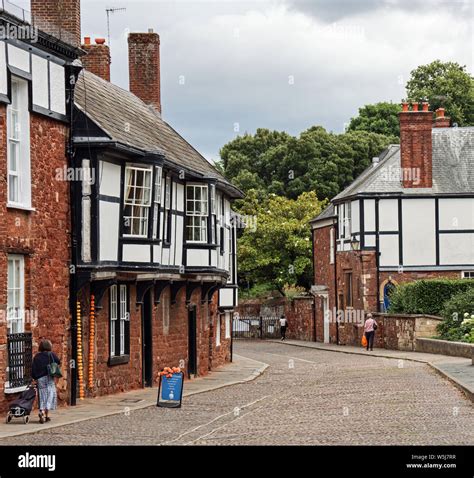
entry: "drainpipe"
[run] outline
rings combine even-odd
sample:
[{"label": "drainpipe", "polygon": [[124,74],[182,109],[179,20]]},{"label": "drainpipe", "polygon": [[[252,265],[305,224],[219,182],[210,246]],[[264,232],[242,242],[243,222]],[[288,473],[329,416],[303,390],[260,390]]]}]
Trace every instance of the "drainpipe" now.
[{"label": "drainpipe", "polygon": [[[315,342],[317,341],[316,324],[316,310],[315,297],[312,293],[312,309],[313,331],[313,341]],[[313,273],[313,281],[315,278],[315,257],[314,236],[314,229],[312,229],[311,232],[312,255]]]},{"label": "drainpipe", "polygon": [[338,312],[339,308],[338,297],[337,269],[337,217],[333,224],[334,230],[334,280],[335,296],[335,300],[336,318],[335,316],[336,324],[336,344],[339,345],[339,333]]},{"label": "drainpipe", "polygon": [[[71,386],[70,405],[76,406],[77,388],[77,364],[78,360],[77,349],[77,327],[76,302],[78,290],[77,269],[77,249],[76,208],[75,201],[77,197],[76,193],[77,189],[76,181],[72,180],[70,184],[70,205],[71,249],[71,264],[69,290],[69,303],[71,322],[70,332],[71,346],[71,358],[73,365],[70,370],[70,388]],[[66,86],[68,93],[68,101],[69,133],[67,148],[67,155],[68,167],[74,168],[75,164],[74,157],[73,132],[74,110],[74,90],[76,82],[82,67],[74,65],[68,65],[66,72]]]}]

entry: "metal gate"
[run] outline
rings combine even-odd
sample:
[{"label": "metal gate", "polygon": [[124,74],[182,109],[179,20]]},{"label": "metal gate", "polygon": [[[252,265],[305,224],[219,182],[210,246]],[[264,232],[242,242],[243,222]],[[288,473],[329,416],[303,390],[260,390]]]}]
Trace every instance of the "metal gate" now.
[{"label": "metal gate", "polygon": [[15,388],[25,386],[31,382],[32,364],[32,333],[18,333],[16,334],[8,334],[7,337],[8,363],[8,380],[10,388]]},{"label": "metal gate", "polygon": [[267,316],[234,316],[233,321],[232,333],[234,339],[257,339],[280,338],[279,317]]}]

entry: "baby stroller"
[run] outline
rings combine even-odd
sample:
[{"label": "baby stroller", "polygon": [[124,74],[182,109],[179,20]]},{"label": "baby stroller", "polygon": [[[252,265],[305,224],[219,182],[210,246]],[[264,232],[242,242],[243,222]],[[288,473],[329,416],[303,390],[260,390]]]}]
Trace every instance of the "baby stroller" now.
[{"label": "baby stroller", "polygon": [[21,396],[12,402],[11,402],[9,406],[9,410],[6,419],[6,423],[8,423],[14,418],[22,418],[25,425],[29,422],[29,416],[33,407],[34,402],[36,397],[36,389],[34,385],[30,385],[26,390],[22,392]]}]

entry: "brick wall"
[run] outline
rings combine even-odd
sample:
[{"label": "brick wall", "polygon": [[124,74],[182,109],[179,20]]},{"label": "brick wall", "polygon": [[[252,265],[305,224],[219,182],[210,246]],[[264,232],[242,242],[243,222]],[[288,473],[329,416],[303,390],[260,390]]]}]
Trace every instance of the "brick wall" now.
[{"label": "brick wall", "polygon": [[140,98],[147,104],[152,105],[161,113],[161,92],[160,69],[160,39],[158,34],[150,32],[151,33],[130,33],[128,38],[129,52],[129,79],[130,91]]},{"label": "brick wall", "polygon": [[110,81],[110,50],[108,46],[104,44],[89,45],[85,44],[80,47],[88,53],[81,58],[84,68],[96,75],[107,81]]},{"label": "brick wall", "polygon": [[[66,153],[67,127],[61,123],[32,113],[30,122],[31,140],[32,211],[7,208],[7,186],[6,129],[6,106],[0,106],[0,180],[3,186],[0,190],[0,279],[0,306],[3,318],[5,317],[7,298],[7,254],[20,254],[25,256],[25,308],[31,320],[26,323],[26,329],[32,331],[34,352],[36,352],[40,339],[47,338],[51,340],[55,351],[64,363],[69,363],[69,331],[70,319],[68,298],[69,294],[70,227],[69,212],[69,182],[57,180],[56,173],[57,169],[63,169],[66,164]],[[7,333],[6,320],[1,320],[0,325],[0,387],[1,391],[0,410],[6,409],[6,401],[12,398],[3,394],[6,376],[7,359],[6,340]],[[67,365],[63,369],[64,377],[58,381],[58,396],[60,403],[68,400],[68,388],[69,375]]]},{"label": "brick wall", "polygon": [[[142,387],[142,352],[141,307],[136,308],[136,288],[131,284],[130,289],[130,359],[128,363],[109,366],[109,295],[106,291],[102,304],[104,308],[96,313],[96,328],[94,386],[92,390],[86,387],[86,395],[93,396],[117,393]],[[153,306],[152,328],[153,386],[158,385],[160,371],[167,366],[184,366],[183,370],[187,378],[188,350],[188,309],[186,305],[185,288],[180,289],[176,298],[176,304],[170,304],[170,291],[169,287],[162,292],[160,303]],[[215,319],[217,311],[216,293],[211,304],[201,304],[200,287],[193,292],[190,303],[196,306],[198,376],[207,375],[210,370],[224,364],[230,360],[230,339],[225,339],[225,323],[221,322],[221,345],[216,347],[215,336]],[[83,332],[84,368],[85,383],[87,386],[89,352],[89,292],[86,288],[83,292]]]},{"label": "brick wall", "polygon": [[40,29],[74,46],[79,47],[81,38],[81,29],[80,0],[30,0],[30,6],[32,17],[32,23]]}]

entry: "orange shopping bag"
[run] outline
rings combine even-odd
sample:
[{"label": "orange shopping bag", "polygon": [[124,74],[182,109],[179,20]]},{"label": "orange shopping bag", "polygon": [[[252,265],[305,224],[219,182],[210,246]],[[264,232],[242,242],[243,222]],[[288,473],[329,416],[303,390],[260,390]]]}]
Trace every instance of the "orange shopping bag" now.
[{"label": "orange shopping bag", "polygon": [[367,347],[367,339],[365,335],[365,332],[362,337],[361,343],[362,347]]}]

